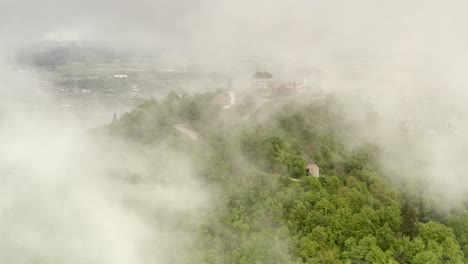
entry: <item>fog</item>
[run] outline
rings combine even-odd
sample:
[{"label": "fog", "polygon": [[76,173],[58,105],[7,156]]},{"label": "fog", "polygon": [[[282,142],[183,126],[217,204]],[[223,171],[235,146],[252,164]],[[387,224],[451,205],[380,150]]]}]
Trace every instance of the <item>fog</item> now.
[{"label": "fog", "polygon": [[[7,263],[186,263],[184,253],[190,245],[197,218],[210,205],[208,188],[201,186],[193,170],[190,160],[183,154],[162,146],[156,146],[150,149],[105,137],[97,139],[89,134],[79,118],[74,119],[70,114],[65,115],[53,106],[53,99],[43,93],[37,93],[27,87],[35,77],[11,72],[6,76],[2,76],[2,97],[0,133],[0,185],[1,191],[0,214],[0,228],[2,235],[0,261]],[[131,177],[139,179],[137,183],[130,184]]]},{"label": "fog", "polygon": [[[19,71],[14,55],[45,41],[60,42],[72,41],[93,43],[106,48],[158,55],[167,62],[192,63],[207,71],[231,75],[239,83],[246,83],[251,74],[260,63],[276,76],[299,76],[311,80],[312,84],[335,96],[351,128],[345,136],[351,146],[372,142],[382,148],[381,165],[396,182],[417,182],[423,192],[439,197],[441,208],[452,208],[467,199],[468,179],[465,175],[468,168],[465,158],[468,141],[466,134],[468,105],[466,88],[468,63],[466,1],[316,1],[274,1],[154,0],[118,1],[0,0],[0,234],[0,263],[144,263],[187,263],[185,259],[177,259],[177,253],[190,246],[191,233],[173,234],[173,221],[184,215],[194,220],[186,223],[189,229],[196,225],[197,217],[210,207],[210,189],[201,186],[190,160],[177,151],[159,145],[151,154],[148,149],[135,150],[124,142],[107,141],[97,144],[88,138],[87,129],[91,126],[78,116],[66,115],[54,106],[54,98],[38,90],[36,85],[43,77],[33,71]],[[128,187],[123,179],[108,176],[116,169],[160,180]],[[376,122],[369,124],[365,116],[369,105],[377,114]],[[104,112],[96,126],[110,122],[113,112]],[[412,126],[408,135],[397,129],[402,126]],[[361,104],[355,98],[365,99],[370,104]],[[156,166],[158,175],[150,175]],[[166,160],[157,162],[163,155]]]}]

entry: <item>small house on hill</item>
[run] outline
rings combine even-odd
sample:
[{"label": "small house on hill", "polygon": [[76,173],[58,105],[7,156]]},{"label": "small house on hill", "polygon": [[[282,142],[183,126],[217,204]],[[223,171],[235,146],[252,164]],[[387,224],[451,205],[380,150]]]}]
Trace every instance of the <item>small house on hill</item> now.
[{"label": "small house on hill", "polygon": [[309,176],[319,177],[320,168],[319,167],[311,157],[307,156],[305,156],[306,162],[307,162],[306,169],[306,175]]}]

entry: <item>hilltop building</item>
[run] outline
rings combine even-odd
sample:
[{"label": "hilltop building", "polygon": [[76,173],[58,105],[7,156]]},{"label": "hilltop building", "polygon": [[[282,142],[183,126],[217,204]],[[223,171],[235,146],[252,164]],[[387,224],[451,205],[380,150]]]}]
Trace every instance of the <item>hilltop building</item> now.
[{"label": "hilltop building", "polygon": [[307,88],[307,84],[305,78],[304,80],[301,84],[301,82],[291,81],[274,81],[272,85],[272,95],[288,95],[296,93],[305,91]]},{"label": "hilltop building", "polygon": [[257,71],[253,77],[252,83],[255,90],[259,91],[263,94],[269,94],[272,87],[272,74],[268,72],[261,72]]},{"label": "hilltop building", "polygon": [[273,83],[271,92],[272,96],[277,96],[288,95],[296,93],[298,88],[297,89],[298,85],[297,86],[296,82],[285,82],[275,81]]}]

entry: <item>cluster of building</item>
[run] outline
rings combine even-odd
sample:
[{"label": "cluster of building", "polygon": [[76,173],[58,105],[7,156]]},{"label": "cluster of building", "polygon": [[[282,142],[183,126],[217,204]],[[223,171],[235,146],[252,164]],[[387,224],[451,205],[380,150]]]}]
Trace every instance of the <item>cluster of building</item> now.
[{"label": "cluster of building", "polygon": [[[302,91],[308,88],[305,81],[301,83],[293,81],[286,82],[282,81],[275,81],[271,73],[264,71],[263,72],[257,71],[253,76],[251,83],[251,90],[257,97],[261,97],[263,101],[268,101],[273,99],[276,97],[291,95]],[[216,95],[211,102],[211,106],[222,110],[231,108],[243,98],[236,98],[237,95],[232,86],[231,78],[229,78],[228,83],[224,91]],[[305,174],[308,176],[319,177],[320,171],[319,167],[311,157],[305,155],[303,156],[306,161]]]},{"label": "cluster of building", "polygon": [[258,91],[263,96],[267,97],[271,97],[289,95],[293,94],[306,89],[307,87],[305,80],[302,83],[294,81],[284,81],[274,80],[272,74],[268,72],[264,71],[257,71],[253,77],[252,84],[253,88]]},{"label": "cluster of building", "polygon": [[[264,71],[257,71],[253,76],[251,82],[251,87],[250,92],[258,97],[265,98],[272,98],[284,96],[291,95],[296,93],[305,91],[308,87],[308,86],[305,80],[303,82],[289,81],[284,81],[274,80],[272,74],[268,72]],[[227,109],[235,105],[240,100],[236,100],[236,95],[238,98],[238,94],[233,90],[231,78],[230,77],[227,86],[224,93],[221,93],[215,96],[211,103],[215,107],[222,109]]]}]

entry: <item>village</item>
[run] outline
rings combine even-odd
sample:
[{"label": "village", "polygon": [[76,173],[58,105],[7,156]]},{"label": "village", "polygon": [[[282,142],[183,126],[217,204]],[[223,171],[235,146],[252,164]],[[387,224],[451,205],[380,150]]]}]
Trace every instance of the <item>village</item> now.
[{"label": "village", "polygon": [[[303,82],[275,80],[272,74],[266,71],[256,71],[252,78],[249,89],[239,91],[233,87],[232,79],[229,76],[225,89],[214,96],[210,103],[211,107],[220,111],[228,110],[240,105],[245,106],[245,97],[254,98],[254,102],[250,104],[242,119],[246,121],[267,102],[271,102],[278,103],[284,100],[289,100],[296,99],[307,94],[308,100],[323,100],[325,96],[324,92],[319,89],[310,87],[305,80]],[[303,159],[307,162],[303,173],[308,176],[320,177],[320,168],[310,156],[303,154]],[[198,133],[191,128],[190,124],[186,123],[173,125],[176,130],[192,140],[198,140]],[[298,179],[290,178],[293,181],[299,181]]]}]

